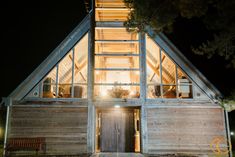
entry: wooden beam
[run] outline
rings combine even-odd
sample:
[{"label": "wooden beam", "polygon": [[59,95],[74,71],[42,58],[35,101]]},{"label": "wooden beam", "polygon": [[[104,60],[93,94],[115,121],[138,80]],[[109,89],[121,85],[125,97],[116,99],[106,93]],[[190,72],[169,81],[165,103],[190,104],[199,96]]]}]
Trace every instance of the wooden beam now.
[{"label": "wooden beam", "polygon": [[117,29],[126,30],[126,27],[96,27],[95,30],[104,30],[109,29],[114,30],[112,29],[119,30]]},{"label": "wooden beam", "polygon": [[114,85],[119,86],[138,86],[141,84],[137,83],[117,83],[119,84],[115,83],[97,83],[93,84],[96,85],[109,86],[116,86]]},{"label": "wooden beam", "polygon": [[95,43],[136,43],[137,45],[138,41],[139,40],[96,40]]},{"label": "wooden beam", "polygon": [[103,8],[105,7],[100,8],[102,7],[98,8],[100,7],[96,7],[96,11],[122,11],[123,12],[124,11],[129,12],[134,9],[130,8],[116,8],[108,7],[110,8],[107,7]]},{"label": "wooden beam", "polygon": [[161,62],[157,61],[157,59],[155,59],[155,57],[147,50],[146,49],[146,54],[148,59],[150,60],[155,64],[159,64]]},{"label": "wooden beam", "polygon": [[139,45],[140,59],[139,57],[140,65],[140,97],[141,101],[145,102],[146,98],[146,88],[147,90],[146,81],[146,37],[145,33],[139,33]]},{"label": "wooden beam", "polygon": [[[160,73],[158,68],[157,68],[153,65],[152,64],[148,59],[146,61],[148,66],[153,70],[155,74],[157,74],[160,78]],[[167,81],[167,79],[165,78],[161,78],[165,80],[164,81],[168,82]]]},{"label": "wooden beam", "polygon": [[123,54],[125,53],[121,54],[116,54],[112,53],[114,54],[109,53],[111,54],[107,54],[101,53],[103,54],[95,54],[95,56],[99,56],[112,57],[127,57],[125,56],[132,57],[139,56],[139,54],[135,54],[127,53]]},{"label": "wooden beam", "polygon": [[[80,72],[83,67],[87,65],[87,61],[83,61],[85,62],[81,63],[79,67],[76,66],[75,73],[75,75],[79,72],[82,78],[83,77],[85,76],[81,75],[81,72]],[[86,81],[86,80],[87,79],[83,80]]]},{"label": "wooden beam", "polygon": [[7,149],[6,151],[7,147],[7,141],[9,134],[10,130],[10,126],[11,116],[10,117],[11,113],[11,109],[13,104],[12,103],[12,99],[13,98],[9,97],[7,99],[6,97],[5,104],[7,107],[6,117],[5,132],[4,139],[3,152],[3,156],[5,157],[7,152],[6,153]]},{"label": "wooden beam", "polygon": [[73,99],[74,95],[74,78],[75,74],[74,76],[75,69],[74,71],[75,67],[75,49],[73,46],[72,53],[72,83],[71,96]]},{"label": "wooden beam", "polygon": [[147,132],[148,134],[147,129],[147,115],[146,106],[144,105],[141,106],[140,115],[140,127],[141,125],[140,129],[141,149],[141,153],[146,154],[148,153],[148,137]]},{"label": "wooden beam", "polygon": [[96,29],[98,27],[102,27],[102,28],[106,27],[110,27],[115,28],[124,27],[124,22],[118,21],[113,22],[115,21],[96,21]]},{"label": "wooden beam", "polygon": [[56,67],[56,97],[58,97],[59,87],[58,86],[59,80],[58,76],[59,72],[59,64],[57,64]]},{"label": "wooden beam", "polygon": [[[85,60],[85,57],[87,56],[82,57],[84,58],[84,61],[79,65],[78,61],[75,61],[74,59],[75,72],[74,76],[78,74],[76,73],[79,73],[85,82],[86,80],[86,79],[80,71],[82,71],[80,70],[84,68],[83,67],[87,65],[87,60]],[[69,57],[72,61],[73,59],[73,58],[70,54]],[[67,83],[69,79],[70,79],[69,77],[68,80],[66,80]]]},{"label": "wooden beam", "polygon": [[104,71],[139,71],[139,68],[95,68],[95,70]]},{"label": "wooden beam", "polygon": [[89,15],[90,17],[90,29],[88,35],[88,62],[87,60],[88,66],[88,72],[87,77],[88,75],[87,86],[87,90],[88,108],[88,118],[87,137],[87,152],[91,154],[95,152],[95,108],[93,104],[94,92],[94,75],[95,57],[94,53],[95,51],[95,41],[94,43],[95,35],[95,0],[92,0],[92,10]]}]

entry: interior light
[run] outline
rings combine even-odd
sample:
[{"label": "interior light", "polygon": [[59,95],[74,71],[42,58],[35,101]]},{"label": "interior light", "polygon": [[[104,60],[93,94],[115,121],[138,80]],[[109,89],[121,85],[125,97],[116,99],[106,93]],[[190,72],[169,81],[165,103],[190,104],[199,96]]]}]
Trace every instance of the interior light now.
[{"label": "interior light", "polygon": [[131,90],[130,95],[135,95],[135,93],[136,92],[132,91]]},{"label": "interior light", "polygon": [[120,108],[120,105],[116,105],[113,107],[117,108]]},{"label": "interior light", "polygon": [[97,74],[99,74],[99,71],[94,72]]},{"label": "interior light", "polygon": [[106,97],[107,95],[107,91],[106,90],[102,90],[101,95],[102,97]]},{"label": "interior light", "polygon": [[230,132],[230,135],[233,136],[234,134],[234,132]]}]

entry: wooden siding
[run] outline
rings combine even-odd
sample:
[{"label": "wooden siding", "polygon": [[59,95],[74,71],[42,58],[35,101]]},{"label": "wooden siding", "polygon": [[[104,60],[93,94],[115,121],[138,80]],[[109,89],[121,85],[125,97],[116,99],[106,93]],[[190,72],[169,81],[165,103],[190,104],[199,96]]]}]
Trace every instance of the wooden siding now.
[{"label": "wooden siding", "polygon": [[87,120],[88,112],[87,107],[65,107],[67,106],[61,107],[20,107],[14,106],[12,109],[11,115],[10,130],[9,137],[46,137],[46,154],[50,154],[57,155],[57,154],[62,155],[82,154],[87,153]]},{"label": "wooden siding", "polygon": [[193,108],[183,108],[147,108],[147,134],[148,142],[147,146],[149,154],[168,153],[179,153],[208,154],[212,154],[212,150],[210,149],[210,145],[213,139],[217,137],[224,137],[226,141],[226,132],[224,122],[224,117],[223,110],[219,108],[201,109]]}]

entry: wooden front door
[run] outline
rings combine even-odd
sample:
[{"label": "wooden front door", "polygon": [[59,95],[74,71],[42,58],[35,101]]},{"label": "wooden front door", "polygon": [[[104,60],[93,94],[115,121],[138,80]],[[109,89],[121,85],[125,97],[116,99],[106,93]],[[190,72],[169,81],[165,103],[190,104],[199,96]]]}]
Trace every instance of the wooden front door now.
[{"label": "wooden front door", "polygon": [[134,111],[131,109],[116,109],[110,110],[112,109],[108,110],[104,110],[100,111],[101,115],[101,134],[100,139],[101,137],[100,143],[102,153],[103,152],[134,152]]}]

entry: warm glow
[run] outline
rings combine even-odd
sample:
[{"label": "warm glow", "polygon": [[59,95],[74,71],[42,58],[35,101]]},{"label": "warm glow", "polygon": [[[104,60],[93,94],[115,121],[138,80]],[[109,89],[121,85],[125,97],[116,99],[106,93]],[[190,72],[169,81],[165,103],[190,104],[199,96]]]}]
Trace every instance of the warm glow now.
[{"label": "warm glow", "polygon": [[135,95],[135,93],[136,92],[132,91],[131,90],[130,95],[134,96],[132,95]]},{"label": "warm glow", "polygon": [[120,108],[120,105],[116,105],[113,107],[117,108]]},{"label": "warm glow", "polygon": [[106,90],[103,90],[101,93],[102,98],[103,97],[106,97],[108,95]]}]

